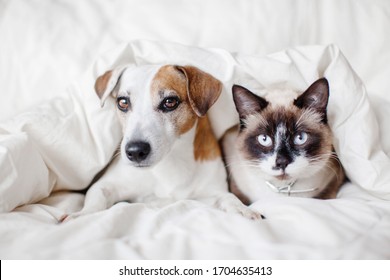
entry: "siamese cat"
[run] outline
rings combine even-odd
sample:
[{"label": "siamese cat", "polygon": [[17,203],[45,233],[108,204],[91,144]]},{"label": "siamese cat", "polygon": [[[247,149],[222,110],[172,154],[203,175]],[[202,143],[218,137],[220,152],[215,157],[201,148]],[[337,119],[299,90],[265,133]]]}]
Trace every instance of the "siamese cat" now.
[{"label": "siamese cat", "polygon": [[345,179],[345,174],[332,145],[332,134],[327,119],[327,107],[329,95],[329,87],[328,82],[325,78],[321,78],[312,84],[306,91],[301,94],[289,89],[270,89],[265,93],[264,98],[256,95],[242,86],[234,85],[232,89],[234,102],[239,115],[240,123],[239,127],[230,129],[225,135],[222,141],[226,163],[230,176],[229,180],[231,191],[247,204],[260,200],[265,200],[271,197],[280,195],[289,196],[310,197],[324,199],[335,198],[337,193]]}]

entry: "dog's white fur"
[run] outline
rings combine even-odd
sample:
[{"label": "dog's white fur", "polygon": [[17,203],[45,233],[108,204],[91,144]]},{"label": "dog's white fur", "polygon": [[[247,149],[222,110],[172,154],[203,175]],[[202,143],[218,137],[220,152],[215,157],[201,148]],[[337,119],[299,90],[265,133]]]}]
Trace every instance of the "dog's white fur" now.
[{"label": "dog's white fur", "polygon": [[[101,98],[102,106],[107,96],[128,96],[131,106],[128,112],[124,113],[117,109],[123,129],[123,138],[120,148],[120,156],[116,157],[101,178],[91,186],[86,195],[85,204],[81,211],[64,217],[65,220],[106,209],[119,201],[146,202],[158,201],[171,202],[182,199],[196,199],[210,203],[218,208],[227,212],[239,213],[246,217],[253,219],[260,219],[260,214],[242,204],[233,194],[229,193],[226,180],[226,171],[221,156],[202,160],[195,158],[194,144],[200,117],[205,109],[199,108],[197,102],[202,99],[196,99],[191,91],[198,91],[201,86],[189,84],[198,81],[204,83],[204,87],[213,87],[220,92],[214,93],[213,101],[205,107],[211,106],[219,96],[222,87],[219,81],[206,73],[194,67],[164,66],[158,65],[120,67],[103,75],[97,81],[96,89]],[[187,92],[181,92],[182,96],[188,96],[188,100],[179,104],[181,110],[179,115],[159,111],[156,102],[169,96],[178,94],[177,89],[163,87],[156,92],[156,86],[163,85],[167,76],[170,79],[176,79]],[[142,162],[131,162],[126,155],[126,145],[133,141],[145,141],[149,143],[151,148],[150,155]],[[187,124],[179,123],[184,118],[188,118]],[[195,124],[190,126],[192,117]],[[189,74],[196,75],[197,80]]]}]

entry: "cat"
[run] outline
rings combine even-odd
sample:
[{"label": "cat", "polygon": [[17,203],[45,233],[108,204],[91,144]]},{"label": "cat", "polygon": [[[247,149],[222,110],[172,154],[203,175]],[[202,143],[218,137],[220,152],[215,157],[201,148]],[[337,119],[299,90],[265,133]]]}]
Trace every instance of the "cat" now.
[{"label": "cat", "polygon": [[332,144],[332,135],[327,118],[327,107],[329,96],[329,85],[326,78],[321,78],[316,81],[305,91],[301,94],[290,89],[282,88],[269,89],[263,97],[258,96],[242,86],[234,85],[232,89],[234,102],[239,116],[240,123],[239,127],[234,127],[227,131],[222,140],[222,144],[226,163],[229,173],[229,183],[231,191],[246,204],[261,200],[265,200],[279,195],[290,196],[309,197],[323,199],[335,198],[346,177]]}]

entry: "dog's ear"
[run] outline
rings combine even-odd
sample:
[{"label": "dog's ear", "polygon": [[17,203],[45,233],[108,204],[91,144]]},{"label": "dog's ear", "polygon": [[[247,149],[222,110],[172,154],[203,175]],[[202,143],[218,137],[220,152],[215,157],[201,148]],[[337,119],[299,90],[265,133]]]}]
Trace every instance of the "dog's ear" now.
[{"label": "dog's ear", "polygon": [[212,105],[216,102],[220,95],[222,90],[222,83],[218,80],[209,74],[204,72],[197,68],[192,66],[175,66],[179,71],[183,73],[186,79],[187,87],[187,92],[189,99],[190,104],[195,113],[200,117],[204,116]]},{"label": "dog's ear", "polygon": [[96,81],[94,86],[95,90],[101,101],[101,105],[103,108],[106,98],[112,93],[120,78],[123,72],[126,68],[126,66],[120,66],[122,67],[118,67],[113,70],[106,71],[103,75],[99,76]]}]

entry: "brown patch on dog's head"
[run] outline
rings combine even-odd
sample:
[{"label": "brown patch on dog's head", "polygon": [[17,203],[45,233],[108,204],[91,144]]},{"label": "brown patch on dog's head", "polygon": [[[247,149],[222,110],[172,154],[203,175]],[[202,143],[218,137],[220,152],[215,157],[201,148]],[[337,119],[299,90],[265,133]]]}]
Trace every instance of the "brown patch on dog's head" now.
[{"label": "brown patch on dog's head", "polygon": [[216,79],[210,75],[192,66],[182,66],[166,65],[161,67],[153,79],[151,86],[151,91],[153,103],[156,107],[164,98],[171,97],[178,98],[180,105],[174,111],[170,112],[170,117],[175,125],[177,133],[180,135],[190,130],[194,125],[197,118],[205,115],[209,108],[213,105],[220,95],[222,88],[222,84]]},{"label": "brown patch on dog's head", "polygon": [[[206,114],[209,109],[216,101],[221,94],[222,84],[216,79],[210,75],[192,66],[181,66],[167,65],[160,68],[153,79],[151,85],[152,102],[164,115],[174,126],[177,134],[181,135],[189,131],[197,122],[196,133],[194,143],[194,156],[197,161],[210,160],[220,156],[220,151],[218,143],[214,135]],[[176,109],[167,111],[161,110],[161,103],[170,98],[175,102],[180,102]]]},{"label": "brown patch on dog's head", "polygon": [[177,109],[167,114],[169,118],[175,127],[176,133],[180,135],[185,133],[193,127],[196,121],[197,117],[190,105],[187,92],[185,78],[173,65],[167,65],[161,67],[153,78],[151,85],[152,102],[157,109],[160,103],[167,97],[177,97],[180,103]]},{"label": "brown patch on dog's head", "polygon": [[184,74],[186,78],[186,82],[187,92],[191,106],[196,114],[200,117],[205,115],[210,108],[216,101],[219,97],[221,93],[222,89],[222,85],[220,81],[216,79],[209,74],[195,67],[189,66],[176,66],[176,68]]}]

